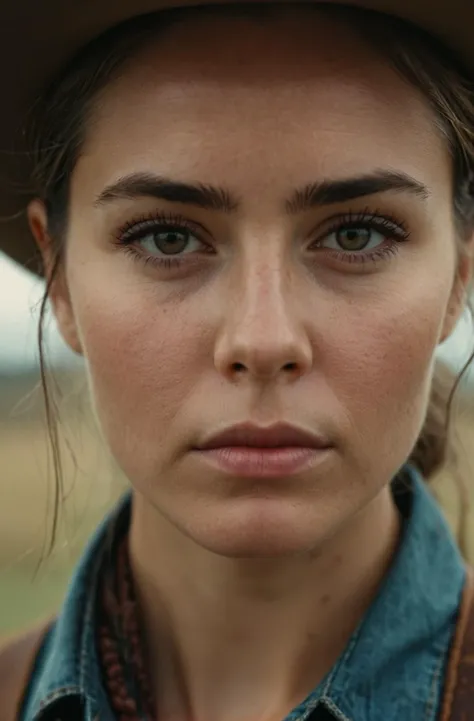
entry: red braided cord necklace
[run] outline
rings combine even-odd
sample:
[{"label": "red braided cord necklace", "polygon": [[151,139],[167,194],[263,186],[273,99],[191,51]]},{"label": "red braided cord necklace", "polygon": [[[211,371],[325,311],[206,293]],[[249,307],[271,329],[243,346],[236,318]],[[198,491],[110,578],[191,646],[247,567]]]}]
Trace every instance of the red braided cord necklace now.
[{"label": "red braided cord necklace", "polygon": [[99,597],[99,607],[100,621],[98,629],[98,651],[106,689],[111,707],[118,721],[155,721],[156,717],[150,680],[146,665],[144,648],[128,553],[128,540],[126,537],[117,549],[115,572],[112,578],[104,578]]}]

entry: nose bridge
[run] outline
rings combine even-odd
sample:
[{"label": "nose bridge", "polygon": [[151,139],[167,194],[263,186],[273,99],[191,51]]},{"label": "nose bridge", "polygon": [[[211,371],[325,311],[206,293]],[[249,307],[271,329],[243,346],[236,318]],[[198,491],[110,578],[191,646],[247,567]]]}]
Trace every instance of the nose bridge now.
[{"label": "nose bridge", "polygon": [[236,319],[237,323],[242,322],[243,327],[250,333],[254,331],[262,335],[261,340],[269,342],[276,337],[274,333],[262,334],[266,329],[271,330],[270,323],[279,328],[281,334],[286,327],[290,327],[297,320],[294,311],[295,299],[291,297],[291,279],[283,257],[273,257],[270,262],[264,259],[260,262],[248,265],[242,275],[240,287],[241,310]]},{"label": "nose bridge", "polygon": [[217,365],[225,374],[244,371],[254,376],[270,377],[283,371],[301,374],[311,363],[311,350],[304,323],[298,310],[301,306],[296,297],[295,281],[288,266],[289,261],[283,253],[255,253],[251,262],[247,259],[237,271],[229,288],[231,301],[229,311],[225,318],[222,336],[216,354]]}]

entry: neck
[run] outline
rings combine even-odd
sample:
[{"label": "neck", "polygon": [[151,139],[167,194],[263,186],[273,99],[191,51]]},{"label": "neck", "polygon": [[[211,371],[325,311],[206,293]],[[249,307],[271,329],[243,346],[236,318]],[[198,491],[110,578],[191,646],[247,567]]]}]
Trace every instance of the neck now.
[{"label": "neck", "polygon": [[159,719],[183,718],[198,721],[245,721],[251,717],[267,721],[284,718],[323,678],[338,658],[377,592],[395,551],[399,535],[399,517],[388,488],[382,493],[341,532],[317,552],[285,559],[245,560],[220,557],[197,546],[168,523],[139,496],[135,497],[130,535],[131,562],[147,640],[152,685],[156,690],[156,710]]}]

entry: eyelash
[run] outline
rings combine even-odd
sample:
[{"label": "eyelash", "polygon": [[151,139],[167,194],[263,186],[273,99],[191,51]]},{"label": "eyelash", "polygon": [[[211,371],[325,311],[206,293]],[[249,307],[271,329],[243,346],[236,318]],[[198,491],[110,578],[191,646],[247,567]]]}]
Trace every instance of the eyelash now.
[{"label": "eyelash", "polygon": [[153,213],[155,214],[144,215],[127,222],[118,229],[116,236],[116,244],[126,252],[131,255],[134,260],[142,262],[146,265],[150,264],[167,269],[179,267],[184,263],[183,258],[178,256],[165,258],[145,255],[134,248],[133,244],[142,239],[146,234],[151,232],[188,229],[204,245],[210,248],[200,237],[198,224],[190,222],[187,218],[178,214],[166,213]]},{"label": "eyelash", "polygon": [[[372,211],[368,208],[363,211],[348,211],[341,215],[334,216],[330,221],[329,227],[325,228],[321,239],[323,240],[335,232],[339,232],[343,229],[362,229],[378,231],[385,235],[387,239],[391,241],[389,245],[368,252],[360,251],[353,252],[347,251],[338,252],[331,250],[330,254],[338,260],[347,263],[357,263],[376,262],[395,255],[398,251],[398,243],[409,241],[410,233],[405,222],[389,214],[376,211]],[[322,240],[314,242],[311,247],[317,246]]]},{"label": "eyelash", "polygon": [[[337,260],[349,264],[357,263],[376,262],[394,255],[398,252],[398,244],[407,241],[410,236],[408,229],[403,221],[385,213],[374,212],[367,209],[363,211],[349,212],[335,216],[330,220],[331,224],[325,228],[320,240],[312,242],[310,248],[317,247],[322,241],[333,233],[339,232],[343,229],[363,229],[379,231],[391,241],[390,245],[367,252],[361,251],[352,252],[348,251],[339,252],[332,250],[327,253]],[[205,246],[209,247],[209,253],[212,254],[212,250],[208,244],[204,242],[200,236],[199,225],[191,222],[183,216],[170,213],[160,213],[142,216],[129,221],[119,228],[116,234],[116,243],[135,260],[167,269],[179,267],[185,262],[182,256],[169,257],[165,258],[146,255],[135,248],[133,244],[143,238],[146,234],[154,231],[179,230],[188,229]]]}]

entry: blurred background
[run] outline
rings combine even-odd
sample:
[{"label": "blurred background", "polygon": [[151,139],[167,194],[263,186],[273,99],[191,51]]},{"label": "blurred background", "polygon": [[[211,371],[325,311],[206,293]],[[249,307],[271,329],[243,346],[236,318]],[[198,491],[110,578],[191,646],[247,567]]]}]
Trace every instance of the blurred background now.
[{"label": "blurred background", "polygon": [[37,335],[39,308],[44,289],[42,282],[17,266],[0,252],[0,637],[22,629],[54,613],[61,601],[73,567],[91,533],[111,506],[126,489],[126,483],[107,454],[90,406],[82,361],[69,350],[62,341],[53,322],[49,319],[45,341],[48,367],[54,372],[55,397],[60,392],[61,442],[64,471],[64,487],[56,541],[53,548],[49,549],[54,515],[54,487],[53,460],[50,456],[41,388]]},{"label": "blurred background", "polygon": [[[22,629],[54,613],[61,602],[73,567],[91,532],[127,487],[126,482],[110,457],[103,443],[90,406],[82,361],[64,346],[53,322],[49,322],[45,341],[48,365],[53,371],[55,384],[60,392],[61,442],[64,467],[64,485],[56,541],[53,548],[49,548],[54,515],[53,460],[48,453],[48,441],[41,392],[37,337],[39,307],[44,287],[41,281],[19,268],[0,253],[0,637]],[[432,488],[442,505],[453,530],[457,532],[461,512],[467,509],[468,527],[466,546],[468,557],[474,561],[474,501],[471,496],[474,482],[474,373],[470,373],[458,394],[453,417],[453,438],[462,451],[459,465],[448,468],[435,479]],[[467,313],[453,337],[440,350],[440,358],[454,370],[463,366],[474,344],[474,329]]]}]

